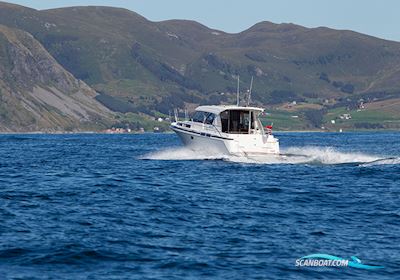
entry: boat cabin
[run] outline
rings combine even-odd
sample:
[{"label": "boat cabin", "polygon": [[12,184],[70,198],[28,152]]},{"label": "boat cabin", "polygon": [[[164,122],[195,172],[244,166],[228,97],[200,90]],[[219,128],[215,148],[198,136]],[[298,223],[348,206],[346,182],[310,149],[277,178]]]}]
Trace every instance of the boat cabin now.
[{"label": "boat cabin", "polygon": [[196,109],[196,111],[191,119],[192,122],[200,123],[213,126],[221,132],[231,134],[264,134],[263,127],[258,117],[258,116],[263,110],[259,108],[253,107],[225,106],[201,106]]}]

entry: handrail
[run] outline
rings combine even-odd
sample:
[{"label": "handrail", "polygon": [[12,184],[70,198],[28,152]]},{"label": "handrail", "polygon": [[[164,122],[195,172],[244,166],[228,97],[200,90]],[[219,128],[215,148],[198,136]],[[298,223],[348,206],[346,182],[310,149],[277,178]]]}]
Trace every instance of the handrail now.
[{"label": "handrail", "polygon": [[204,129],[209,130],[208,128],[206,129],[205,126],[205,125],[212,126],[217,133],[218,131],[218,133],[220,137],[225,137],[223,136],[222,136],[221,132],[219,130],[213,123],[209,124],[207,124],[203,122],[203,129]]},{"label": "handrail", "polygon": [[221,138],[222,137],[223,137],[221,133],[218,129],[214,124],[211,124],[219,134]]}]

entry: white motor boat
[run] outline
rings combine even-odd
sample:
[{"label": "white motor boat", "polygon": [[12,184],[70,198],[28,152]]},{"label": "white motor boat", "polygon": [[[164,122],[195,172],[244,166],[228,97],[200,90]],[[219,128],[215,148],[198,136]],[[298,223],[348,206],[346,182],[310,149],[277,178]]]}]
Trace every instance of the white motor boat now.
[{"label": "white motor boat", "polygon": [[272,135],[272,127],[268,126],[266,132],[258,116],[264,111],[263,108],[233,105],[221,105],[219,106],[201,106],[196,109],[194,115],[190,120],[182,121],[176,121],[171,124],[171,128],[180,138],[186,147],[195,151],[227,155],[247,156],[268,155],[279,155],[279,140]]}]

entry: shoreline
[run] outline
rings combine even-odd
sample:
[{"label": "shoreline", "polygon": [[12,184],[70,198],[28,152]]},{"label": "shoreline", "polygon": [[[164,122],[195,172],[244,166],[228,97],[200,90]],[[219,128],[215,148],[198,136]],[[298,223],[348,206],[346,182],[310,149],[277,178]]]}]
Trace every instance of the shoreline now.
[{"label": "shoreline", "polygon": [[[116,135],[129,135],[152,134],[173,134],[173,131],[159,132],[141,132],[119,133],[109,133],[101,131],[90,131],[60,132],[45,132],[41,131],[27,132],[17,132],[19,131],[11,132],[4,132],[0,131],[0,135],[70,135],[89,134],[93,134]],[[274,133],[332,133],[364,133],[371,132],[369,133],[392,132],[400,132],[400,130],[389,130],[381,129],[379,130],[347,130],[342,132],[336,131],[309,130],[297,130],[283,131],[275,130]]]}]

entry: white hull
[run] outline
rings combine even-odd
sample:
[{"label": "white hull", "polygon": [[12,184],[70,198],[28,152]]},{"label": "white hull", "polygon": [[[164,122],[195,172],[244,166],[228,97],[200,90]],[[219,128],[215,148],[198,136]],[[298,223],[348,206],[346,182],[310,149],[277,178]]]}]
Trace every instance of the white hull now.
[{"label": "white hull", "polygon": [[186,130],[178,126],[174,122],[171,127],[181,140],[184,145],[188,148],[195,151],[209,153],[219,155],[234,155],[241,156],[264,155],[279,155],[279,141],[271,135],[251,135],[235,134],[219,135]]},{"label": "white hull", "polygon": [[194,151],[204,152],[207,153],[221,155],[229,155],[230,153],[225,142],[230,140],[221,139],[204,136],[194,133],[183,131],[178,129],[174,129],[174,127],[171,127],[179,137],[184,145],[188,148]]}]

